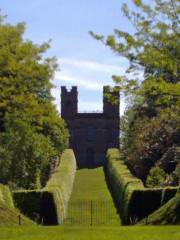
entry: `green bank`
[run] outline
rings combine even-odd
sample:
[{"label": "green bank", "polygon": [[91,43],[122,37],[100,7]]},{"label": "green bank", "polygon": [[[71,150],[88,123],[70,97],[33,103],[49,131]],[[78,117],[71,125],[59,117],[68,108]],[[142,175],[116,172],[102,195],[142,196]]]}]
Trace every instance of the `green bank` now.
[{"label": "green bank", "polygon": [[27,227],[5,228],[0,228],[0,239],[3,240],[108,240],[167,240],[171,239],[176,240],[180,239],[180,226],[165,226],[167,227],[160,226],[139,227],[85,227],[80,226],[70,227],[64,226],[62,227]]}]

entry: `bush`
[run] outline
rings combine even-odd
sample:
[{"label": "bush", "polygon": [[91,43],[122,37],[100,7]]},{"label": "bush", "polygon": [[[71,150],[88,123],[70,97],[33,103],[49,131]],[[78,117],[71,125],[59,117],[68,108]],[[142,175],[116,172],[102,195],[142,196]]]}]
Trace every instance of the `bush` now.
[{"label": "bush", "polygon": [[[0,182],[7,183],[12,186],[12,188],[20,188],[32,189],[36,188],[37,176],[44,178],[43,176],[46,174],[46,170],[49,166],[52,160],[57,154],[50,141],[50,139],[41,134],[36,133],[27,123],[20,120],[11,120],[8,126],[8,130],[4,133],[0,133]],[[9,154],[4,154],[6,152]]]},{"label": "bush", "polygon": [[21,210],[22,214],[23,213],[33,220],[37,220],[40,221],[40,215],[42,196],[43,192],[41,191],[29,190],[23,190],[25,191],[21,191],[13,192],[13,196],[15,203],[16,207]]},{"label": "bush", "polygon": [[0,184],[0,201],[7,205],[8,206],[13,208],[14,206],[14,205],[11,193],[8,186],[7,186]]},{"label": "bush", "polygon": [[145,219],[140,222],[140,224],[145,224],[143,223],[150,225],[159,225],[159,224],[163,225],[176,224],[180,224],[180,193],[177,193],[174,197],[156,211],[149,216],[148,215],[148,219]]},{"label": "bush", "polygon": [[51,225],[62,224],[63,221],[66,214],[67,209],[67,205],[72,191],[74,179],[76,171],[76,162],[75,157],[71,149],[66,149],[63,153],[61,157],[59,166],[55,169],[54,173],[47,183],[47,185],[41,190],[35,191],[18,191],[14,192],[14,198],[16,206],[20,208],[24,214],[28,215],[31,219],[35,219],[39,214],[40,218],[40,221],[47,225]]},{"label": "bush", "polygon": [[14,25],[4,22],[4,17],[0,16],[0,107],[0,182],[4,184],[10,184],[14,189],[18,188],[35,189],[40,177],[44,185],[49,176],[48,171],[55,161],[68,146],[68,131],[65,122],[60,116],[53,101],[53,97],[51,93],[54,86],[51,81],[57,67],[57,63],[55,57],[45,57],[46,52],[50,46],[48,42],[41,44],[36,44],[29,40],[25,40],[24,36],[25,30],[25,26],[22,22]]},{"label": "bush", "polygon": [[134,189],[139,189],[143,188],[143,184],[142,181],[134,177],[130,172],[127,167],[123,162],[121,159],[120,153],[118,149],[109,149],[107,153],[107,157],[108,161],[106,169],[106,174],[107,180],[109,184],[111,192],[116,204],[118,210],[119,210],[123,224],[127,224],[129,221],[130,216],[129,215],[129,203],[132,197],[132,196]]},{"label": "bush", "polygon": [[34,223],[27,218],[25,216],[21,214],[19,210],[14,207],[14,205],[11,193],[8,186],[7,186],[0,184],[0,226],[6,227],[9,226],[18,226],[19,224],[19,216],[21,216],[21,225],[31,225]]},{"label": "bush", "polygon": [[147,178],[146,185],[148,187],[161,187],[165,181],[166,179],[166,174],[164,170],[159,167],[153,167],[150,171],[150,172]]},{"label": "bush", "polygon": [[127,167],[124,163],[121,157],[118,149],[109,149],[107,153],[107,165],[105,169],[107,181],[109,186],[117,208],[120,213],[121,219],[123,224],[129,224],[142,219],[150,214],[159,208],[162,204],[166,203],[169,199],[175,195],[177,188],[167,187],[169,188],[159,188],[155,189],[151,188],[145,188],[141,180],[134,177],[130,172]]},{"label": "bush", "polygon": [[[66,149],[68,150],[65,150],[61,157],[60,163],[59,165],[50,179],[47,183],[46,187],[43,189],[51,194],[54,201],[54,205],[56,209],[57,217],[57,223],[60,224],[62,223],[64,218],[66,215],[68,202],[72,191],[75,176],[76,170],[76,160],[73,151],[70,149]],[[53,201],[47,201],[48,203]],[[45,218],[49,216],[44,216]],[[50,198],[49,195],[48,198]]]}]

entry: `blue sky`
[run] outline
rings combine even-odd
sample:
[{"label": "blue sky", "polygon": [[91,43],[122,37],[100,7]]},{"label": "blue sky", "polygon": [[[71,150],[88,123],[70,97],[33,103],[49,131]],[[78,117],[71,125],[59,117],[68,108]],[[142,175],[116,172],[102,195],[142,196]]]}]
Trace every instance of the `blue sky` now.
[{"label": "blue sky", "polygon": [[[27,29],[24,37],[37,43],[41,43],[50,39],[52,39],[51,49],[48,52],[48,56],[55,55],[58,59],[61,71],[57,72],[53,81],[57,88],[52,91],[58,108],[60,100],[59,93],[59,86],[64,85],[68,86],[77,85],[79,93],[79,111],[102,110],[102,85],[114,85],[110,77],[114,74],[123,74],[127,66],[127,61],[111,52],[111,50],[95,40],[87,33],[91,30],[98,34],[107,35],[112,33],[113,29],[117,28],[122,30],[131,31],[131,27],[128,21],[123,15],[121,11],[121,7],[124,0],[49,0],[33,0],[29,1],[17,0],[10,1],[6,0],[0,0],[0,8],[3,14],[8,14],[7,21],[13,24],[20,22],[25,22]],[[120,104],[122,113],[124,104]],[[126,0],[127,4],[131,0]]]}]

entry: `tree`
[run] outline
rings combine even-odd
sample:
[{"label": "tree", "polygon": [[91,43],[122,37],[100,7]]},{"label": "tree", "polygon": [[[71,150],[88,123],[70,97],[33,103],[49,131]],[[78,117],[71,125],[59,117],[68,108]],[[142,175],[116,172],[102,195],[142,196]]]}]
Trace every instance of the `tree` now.
[{"label": "tree", "polygon": [[62,152],[68,145],[68,132],[65,123],[60,117],[53,103],[53,99],[51,92],[53,87],[51,80],[57,67],[56,58],[45,58],[44,55],[50,46],[50,42],[44,43],[40,45],[36,44],[29,40],[24,40],[23,35],[25,31],[25,26],[22,22],[14,26],[10,24],[5,23],[3,17],[0,18],[0,159],[1,171],[0,182],[11,182],[13,186],[31,188],[35,187],[38,175],[43,185],[48,176],[47,171],[52,163],[59,157]]},{"label": "tree", "polygon": [[166,179],[166,174],[161,168],[157,167],[153,167],[150,171],[149,175],[148,175],[146,183],[147,187],[162,187]]},{"label": "tree", "polygon": [[[159,161],[169,148],[175,147],[179,147],[180,127],[180,121],[179,117],[180,109],[180,49],[179,39],[180,35],[180,20],[179,16],[180,10],[180,4],[178,0],[154,0],[149,4],[141,0],[132,0],[137,10],[132,12],[125,3],[122,8],[124,14],[132,24],[134,28],[133,34],[128,32],[115,29],[113,34],[106,37],[95,34],[90,32],[93,37],[102,42],[107,46],[115,53],[129,60],[129,66],[126,72],[127,76],[113,76],[113,79],[122,93],[130,99],[128,103],[127,110],[121,122],[121,145],[125,160],[132,171],[145,182],[150,169]],[[136,75],[141,72],[145,73],[143,79],[140,81]]]}]

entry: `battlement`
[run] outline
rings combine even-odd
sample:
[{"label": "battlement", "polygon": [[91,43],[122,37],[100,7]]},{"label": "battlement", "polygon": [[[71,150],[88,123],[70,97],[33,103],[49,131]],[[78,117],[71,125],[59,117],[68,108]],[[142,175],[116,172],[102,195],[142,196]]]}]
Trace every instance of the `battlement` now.
[{"label": "battlement", "polygon": [[[88,167],[94,167],[106,164],[106,154],[107,148],[119,147],[119,94],[118,89],[111,88],[108,86],[104,86],[103,91],[103,112],[86,112],[84,113],[78,112],[78,93],[76,85],[69,90],[63,86],[61,88],[61,114],[62,118],[66,121],[69,131],[70,135],[69,143],[75,154],[77,160],[77,164],[79,168]],[[116,98],[116,104],[112,104],[109,100],[109,96],[111,98]]]},{"label": "battlement", "polygon": [[[82,114],[78,112],[78,93],[77,86],[72,86],[70,90],[67,89],[66,86],[62,86],[61,89],[61,113],[62,117],[66,118],[67,117],[73,117],[78,114]],[[103,89],[103,111],[104,112],[100,113],[108,117],[119,117],[119,92],[117,88],[113,88],[109,86],[104,86]],[[110,101],[110,99],[116,100],[116,104],[112,104]],[[85,113],[88,114],[89,114],[89,112]]]},{"label": "battlement", "polygon": [[71,89],[67,89],[67,87],[65,86],[61,86],[61,93],[66,94],[70,94],[77,93],[77,86],[72,86]]},{"label": "battlement", "polygon": [[73,87],[69,90],[64,86],[62,86],[61,89],[61,113],[62,117],[66,118],[67,117],[72,117],[76,115],[78,110],[77,111],[78,101],[78,96],[77,87],[75,86],[71,86]]}]

